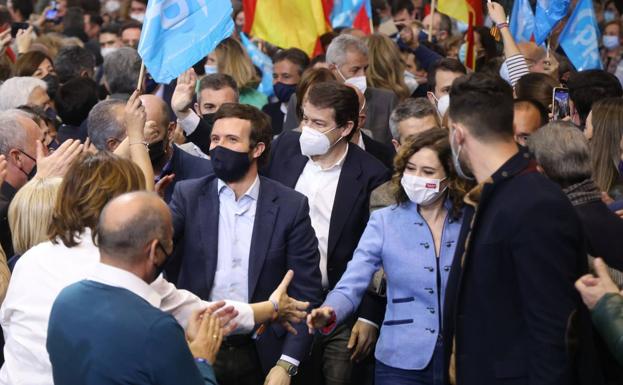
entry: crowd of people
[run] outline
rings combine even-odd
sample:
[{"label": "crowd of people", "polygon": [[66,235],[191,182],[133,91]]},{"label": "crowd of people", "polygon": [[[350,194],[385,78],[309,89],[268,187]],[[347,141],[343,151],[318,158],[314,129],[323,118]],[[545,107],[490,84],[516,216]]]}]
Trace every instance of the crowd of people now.
[{"label": "crowd of people", "polygon": [[[170,84],[158,84],[148,73],[141,79],[141,59],[137,51],[147,7],[147,0],[12,0],[0,6],[0,321],[3,347],[0,385],[100,384],[343,385],[623,384],[623,367],[623,4],[615,0],[595,1],[604,70],[577,71],[552,38],[547,47],[514,40],[503,5],[485,2],[487,26],[474,29],[475,69],[467,61],[466,27],[419,0],[373,0],[373,34],[342,26],[320,37],[322,50],[311,56],[297,47],[278,47],[250,36],[273,62],[273,74],[263,74],[240,41],[246,10],[234,0],[235,32]],[[273,75],[273,89],[265,94],[257,87],[265,75]]]}]

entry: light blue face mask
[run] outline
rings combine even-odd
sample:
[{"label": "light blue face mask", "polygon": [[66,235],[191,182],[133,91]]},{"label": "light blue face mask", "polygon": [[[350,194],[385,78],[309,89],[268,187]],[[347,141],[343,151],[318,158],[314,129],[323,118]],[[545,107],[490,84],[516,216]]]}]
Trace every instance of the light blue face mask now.
[{"label": "light blue face mask", "polygon": [[461,63],[465,65],[466,61],[467,49],[467,45],[468,44],[464,43],[460,46],[460,48],[458,52],[458,58]]},{"label": "light blue face mask", "polygon": [[457,30],[462,34],[466,32],[467,32],[469,26],[468,25],[468,24],[463,22],[459,20],[457,20],[456,24],[457,26]]},{"label": "light blue face mask", "polygon": [[218,73],[218,69],[216,65],[204,65],[204,70],[206,75],[214,74]]},{"label": "light blue face mask", "polygon": [[605,12],[604,10],[604,20],[606,23],[611,21],[615,20],[615,16],[614,12],[610,10],[606,10]]},{"label": "light blue face mask", "polygon": [[602,38],[603,46],[607,49],[611,50],[618,47],[620,43],[619,36],[605,35]]}]

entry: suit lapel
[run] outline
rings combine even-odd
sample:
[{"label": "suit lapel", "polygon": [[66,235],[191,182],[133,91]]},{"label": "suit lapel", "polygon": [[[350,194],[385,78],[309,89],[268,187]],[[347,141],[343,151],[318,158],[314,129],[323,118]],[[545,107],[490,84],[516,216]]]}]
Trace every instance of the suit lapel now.
[{"label": "suit lapel", "polygon": [[198,207],[200,223],[200,228],[206,232],[201,237],[202,246],[205,263],[206,272],[205,272],[207,292],[211,291],[216,270],[218,258],[218,239],[219,217],[219,207],[220,205],[217,188],[217,178],[212,178],[204,188],[201,195]]},{"label": "suit lapel", "polygon": [[261,273],[271,241],[274,225],[278,214],[279,208],[275,201],[279,199],[268,183],[264,180],[260,179],[260,188],[257,205],[249,256],[248,293],[249,302],[253,298],[253,294]]},{"label": "suit lapel", "polygon": [[330,222],[328,246],[328,258],[330,258],[352,210],[358,199],[363,187],[360,178],[362,172],[361,165],[356,157],[356,152],[352,149],[353,144],[349,144],[350,148],[341,171],[339,179]]},{"label": "suit lapel", "polygon": [[286,174],[284,177],[284,185],[293,189],[295,188],[299,178],[303,171],[309,159],[309,158],[303,155],[298,151],[293,157],[289,158],[286,162],[286,167],[283,169],[286,170]]}]

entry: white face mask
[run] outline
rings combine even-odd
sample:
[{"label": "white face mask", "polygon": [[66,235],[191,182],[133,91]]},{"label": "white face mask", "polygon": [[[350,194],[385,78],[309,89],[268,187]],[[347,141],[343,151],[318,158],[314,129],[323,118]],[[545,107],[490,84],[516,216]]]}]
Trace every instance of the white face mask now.
[{"label": "white face mask", "polygon": [[440,116],[443,120],[443,118],[449,107],[450,99],[449,95],[445,94],[437,100],[437,108]]},{"label": "white face mask", "polygon": [[445,179],[434,179],[421,177],[407,174],[404,174],[401,180],[401,184],[406,194],[412,202],[422,206],[426,206],[435,201],[444,193],[447,188],[447,185],[441,190],[441,182]]},{"label": "white face mask", "polygon": [[[302,133],[299,139],[302,154],[309,157],[314,156],[323,155],[327,153],[332,146],[328,138],[325,134],[337,129],[337,127],[322,133],[308,126],[302,126]],[[341,138],[337,142],[332,145],[335,145]]]},{"label": "white face mask", "polygon": [[117,51],[119,49],[116,47],[103,47],[105,48],[101,48],[101,54],[104,58],[113,53]]},{"label": "white face mask", "polygon": [[348,84],[352,85],[359,89],[361,93],[365,93],[365,92],[367,88],[367,80],[365,76],[356,76],[345,80],[345,83]]},{"label": "white face mask", "polygon": [[204,70],[206,75],[214,74],[218,73],[218,69],[216,65],[204,65]]},{"label": "white face mask", "polygon": [[404,80],[406,85],[409,90],[410,94],[414,94],[413,93],[419,86],[419,84],[416,79],[415,74],[414,76],[411,72],[405,71],[404,72]]},{"label": "white face mask", "polygon": [[119,11],[120,7],[120,2],[117,0],[109,0],[105,5],[105,10],[110,13],[113,13]]},{"label": "white face mask", "polygon": [[143,23],[145,18],[145,13],[133,13],[129,16],[133,19],[139,22]]}]

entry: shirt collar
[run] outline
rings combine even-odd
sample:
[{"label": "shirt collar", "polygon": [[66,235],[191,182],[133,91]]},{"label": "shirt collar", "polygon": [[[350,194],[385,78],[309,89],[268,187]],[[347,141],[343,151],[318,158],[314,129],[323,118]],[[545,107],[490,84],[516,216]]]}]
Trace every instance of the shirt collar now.
[{"label": "shirt collar", "polygon": [[[260,185],[259,174],[256,178],[254,182],[243,196],[247,196],[253,199],[253,200],[257,200],[259,196],[259,189]],[[220,179],[218,179],[217,186],[217,190],[219,194],[220,195],[225,188],[230,189],[231,191],[231,189],[225,182]]]},{"label": "shirt collar", "polygon": [[96,282],[115,287],[126,289],[142,298],[153,306],[159,308],[161,304],[161,296],[148,284],[137,276],[125,270],[101,263],[98,263],[92,273],[87,279]]}]

